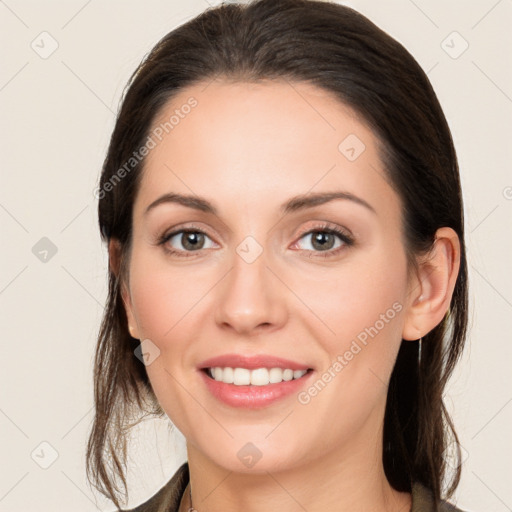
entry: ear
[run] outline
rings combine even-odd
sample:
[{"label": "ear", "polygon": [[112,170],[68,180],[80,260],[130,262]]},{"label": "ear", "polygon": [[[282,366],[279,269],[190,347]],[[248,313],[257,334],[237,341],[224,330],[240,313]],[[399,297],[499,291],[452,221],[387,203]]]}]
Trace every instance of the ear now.
[{"label": "ear", "polygon": [[118,277],[120,277],[120,285],[121,295],[126,313],[129,331],[131,336],[139,340],[138,325],[134,314],[129,287],[126,282],[125,276],[120,276],[121,248],[120,242],[116,239],[111,239],[109,242],[108,253],[109,251],[109,263],[111,271]]},{"label": "ear", "polygon": [[408,340],[416,340],[425,335],[437,326],[443,319],[449,308],[460,266],[460,243],[458,235],[452,228],[443,227],[437,230],[433,249],[426,261],[421,262],[417,278],[410,283],[410,300],[404,323],[402,338]]}]

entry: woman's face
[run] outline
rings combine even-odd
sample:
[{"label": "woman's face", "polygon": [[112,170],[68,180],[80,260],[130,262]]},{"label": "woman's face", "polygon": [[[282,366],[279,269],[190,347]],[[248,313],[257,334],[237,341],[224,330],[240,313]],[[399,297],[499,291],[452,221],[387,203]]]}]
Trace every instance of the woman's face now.
[{"label": "woman's face", "polygon": [[[326,92],[307,84],[275,81],[259,84],[218,82],[198,84],[181,91],[155,120],[153,135],[133,213],[133,243],[129,271],[129,285],[123,293],[130,323],[143,343],[150,382],[162,408],[187,439],[189,449],[232,471],[263,471],[297,467],[319,457],[359,456],[371,446],[380,448],[387,387],[407,321],[407,309],[421,291],[415,282],[408,282],[405,254],[401,234],[401,210],[399,198],[385,179],[373,134],[345,107]],[[212,382],[203,370],[205,360],[223,355],[270,356],[291,360],[284,366],[312,369],[297,381],[247,387]],[[187,196],[198,204],[163,200],[147,209],[166,193]],[[272,369],[277,363],[263,359],[255,365]],[[347,193],[332,200],[321,200],[322,194]],[[240,380],[252,375],[247,369],[234,372]],[[198,102],[193,108],[184,107],[191,96]],[[161,126],[173,116],[172,129]],[[243,361],[225,366],[245,368]],[[281,377],[275,370],[267,375]]]}]

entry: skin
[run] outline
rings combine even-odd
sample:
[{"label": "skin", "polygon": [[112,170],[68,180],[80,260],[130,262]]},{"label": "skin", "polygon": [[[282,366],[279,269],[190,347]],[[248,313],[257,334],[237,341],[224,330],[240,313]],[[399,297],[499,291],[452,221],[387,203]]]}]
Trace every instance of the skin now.
[{"label": "skin", "polygon": [[[181,91],[155,120],[155,127],[194,95],[199,104],[148,154],[142,182],[133,208],[133,240],[128,279],[121,288],[132,336],[151,340],[161,353],[146,368],[159,403],[186,438],[194,507],[200,512],[229,511],[410,511],[412,495],[395,491],[386,479],[382,463],[382,430],[388,384],[401,340],[418,340],[441,322],[448,309],[459,267],[460,248],[457,234],[450,228],[440,228],[430,260],[420,260],[420,271],[409,278],[401,232],[401,200],[385,179],[375,136],[355,114],[327,92],[308,84],[277,81],[255,84],[217,81],[197,84]],[[373,326],[397,302],[401,309],[361,349],[308,404],[299,404],[296,394],[260,410],[234,409],[214,399],[196,371],[200,361],[225,353],[270,354],[303,362],[316,370],[315,382],[367,327]],[[206,233],[202,250],[188,250],[188,258],[170,255],[155,241],[175,227],[190,227],[190,222]],[[350,200],[337,200],[283,215],[278,207],[294,195],[345,190],[370,203],[374,212]],[[325,257],[308,233],[326,221],[352,234],[356,244],[348,247],[335,235],[326,249],[343,247],[337,254]],[[167,191],[200,196],[215,204],[217,216],[173,203],[162,204],[144,215],[145,208]],[[365,144],[365,150],[352,162],[337,147],[351,133]],[[260,244],[263,253],[249,264],[235,250],[248,235]],[[249,441],[261,451],[261,459],[249,469],[236,454]],[[112,268],[118,269],[119,247],[114,240],[110,246]],[[165,246],[186,252],[181,235],[167,242]],[[188,497],[182,501],[182,510],[189,506]]]}]

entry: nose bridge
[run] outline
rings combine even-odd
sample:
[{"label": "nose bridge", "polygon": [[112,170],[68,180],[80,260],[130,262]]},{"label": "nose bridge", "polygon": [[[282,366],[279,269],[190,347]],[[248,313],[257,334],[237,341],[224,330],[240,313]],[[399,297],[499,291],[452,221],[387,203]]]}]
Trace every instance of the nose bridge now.
[{"label": "nose bridge", "polygon": [[231,270],[223,281],[221,292],[218,298],[216,317],[218,324],[229,325],[238,332],[249,332],[259,326],[276,326],[284,320],[285,311],[283,291],[272,272],[267,267],[269,260],[268,248],[264,248],[253,238],[248,236],[236,247],[231,260]]}]

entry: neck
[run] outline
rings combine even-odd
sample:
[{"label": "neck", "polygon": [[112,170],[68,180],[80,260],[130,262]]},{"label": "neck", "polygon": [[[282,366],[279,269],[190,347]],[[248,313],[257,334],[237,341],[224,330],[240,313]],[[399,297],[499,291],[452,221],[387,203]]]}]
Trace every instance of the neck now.
[{"label": "neck", "polygon": [[371,511],[382,512],[411,512],[411,494],[396,491],[389,485],[383,469],[381,447],[376,442],[373,450],[366,448],[362,451],[358,449],[343,453],[333,450],[327,455],[307,463],[303,466],[283,470],[253,474],[233,472],[219,466],[194,447],[187,445],[192,505],[190,502],[189,486],[184,497],[182,511],[188,511],[191,506],[198,512],[236,512],[242,510],[249,512],[265,512],[269,510],[278,510],[282,512],[296,512],[304,509],[310,512],[324,512],[329,511],[344,512]]}]

